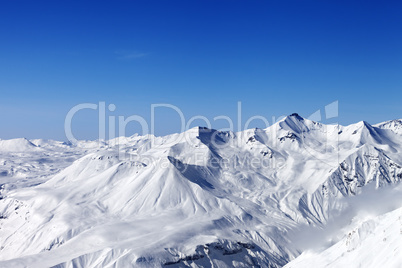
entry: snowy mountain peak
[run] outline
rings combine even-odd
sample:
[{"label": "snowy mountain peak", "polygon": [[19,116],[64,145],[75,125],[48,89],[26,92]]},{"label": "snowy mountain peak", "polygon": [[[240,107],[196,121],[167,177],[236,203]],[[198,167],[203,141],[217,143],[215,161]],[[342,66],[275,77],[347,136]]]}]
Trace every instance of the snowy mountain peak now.
[{"label": "snowy mountain peak", "polygon": [[399,135],[402,135],[402,119],[394,119],[396,120],[385,121],[387,122],[380,123],[376,125],[375,126],[382,129],[386,129],[390,130]]},{"label": "snowy mountain peak", "polygon": [[0,140],[0,152],[23,152],[35,150],[39,150],[39,148],[34,144],[25,138],[19,138],[15,139],[5,140]]},{"label": "snowy mountain peak", "polygon": [[283,130],[292,132],[296,134],[299,134],[314,129],[319,128],[321,124],[317,122],[306,119],[300,116],[296,113],[294,113],[279,121],[275,124],[272,126],[276,129],[283,129]]},{"label": "snowy mountain peak", "polygon": [[299,120],[304,120],[303,116],[302,118],[298,113],[291,113],[293,114],[289,115],[289,117],[294,117]]}]

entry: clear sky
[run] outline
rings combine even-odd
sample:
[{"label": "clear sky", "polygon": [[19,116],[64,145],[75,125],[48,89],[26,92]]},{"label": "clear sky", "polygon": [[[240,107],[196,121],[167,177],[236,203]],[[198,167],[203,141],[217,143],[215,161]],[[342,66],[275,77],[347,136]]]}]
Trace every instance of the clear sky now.
[{"label": "clear sky", "polygon": [[[64,117],[73,106],[83,102],[115,104],[117,109],[107,115],[139,115],[149,120],[151,103],[169,103],[180,108],[187,119],[195,115],[203,115],[210,119],[219,115],[227,115],[236,120],[237,102],[241,100],[243,118],[261,114],[268,119],[296,112],[305,117],[335,100],[339,100],[339,123],[348,124],[363,120],[372,124],[391,119],[402,118],[402,5],[399,1],[241,1],[235,0],[135,1],[24,1],[1,1],[0,11],[0,138],[6,139],[18,137],[64,139]],[[95,139],[97,134],[97,113],[89,110],[77,114],[73,122],[73,129],[79,139]],[[165,108],[157,110],[156,129],[158,134],[178,132],[178,115]],[[214,128],[228,127],[223,123],[215,122]],[[195,121],[192,125],[204,125],[202,121]],[[131,131],[135,132],[137,127],[134,123]]]}]

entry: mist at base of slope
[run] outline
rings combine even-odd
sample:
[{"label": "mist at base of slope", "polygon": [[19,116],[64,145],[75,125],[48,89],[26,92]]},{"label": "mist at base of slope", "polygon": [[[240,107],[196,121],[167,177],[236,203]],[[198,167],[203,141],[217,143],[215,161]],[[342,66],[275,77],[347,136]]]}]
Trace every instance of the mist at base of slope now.
[{"label": "mist at base of slope", "polygon": [[374,182],[363,188],[361,194],[357,196],[353,196],[343,199],[340,207],[344,208],[340,210],[333,210],[329,212],[331,216],[326,224],[321,226],[305,225],[291,231],[289,233],[290,240],[297,249],[301,251],[310,250],[317,251],[321,251],[336,243],[341,240],[348,231],[352,229],[360,223],[367,220],[392,211],[402,207],[402,185],[388,185],[381,188],[376,188]]}]

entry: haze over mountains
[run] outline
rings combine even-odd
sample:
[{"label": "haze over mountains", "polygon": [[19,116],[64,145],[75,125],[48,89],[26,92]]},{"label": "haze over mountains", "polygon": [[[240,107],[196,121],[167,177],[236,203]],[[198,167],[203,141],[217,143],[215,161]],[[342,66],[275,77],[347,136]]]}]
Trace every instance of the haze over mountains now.
[{"label": "haze over mountains", "polygon": [[380,263],[392,267],[402,266],[402,199],[400,182],[402,178],[402,120],[394,120],[372,126],[364,121],[349,126],[327,125],[305,119],[294,113],[266,129],[252,129],[239,132],[223,132],[199,127],[193,128],[183,133],[160,137],[148,136],[135,136],[100,142],[94,141],[80,141],[74,145],[57,141],[20,139],[0,140],[0,267],[131,267],[296,267],[317,266],[378,267]]}]

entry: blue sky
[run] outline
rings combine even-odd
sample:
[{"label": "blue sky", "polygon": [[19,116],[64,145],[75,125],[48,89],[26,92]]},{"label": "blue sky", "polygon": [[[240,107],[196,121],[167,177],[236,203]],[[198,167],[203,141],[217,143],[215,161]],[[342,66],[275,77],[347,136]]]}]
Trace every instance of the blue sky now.
[{"label": "blue sky", "polygon": [[[238,101],[242,101],[243,119],[260,114],[268,119],[296,112],[305,117],[335,100],[339,101],[339,116],[336,120],[342,124],[348,124],[363,120],[374,123],[402,117],[402,19],[400,12],[402,5],[396,1],[214,1],[83,1],[17,1],[2,1],[0,8],[0,138],[6,139],[18,137],[64,139],[64,117],[73,106],[83,102],[115,104],[117,109],[107,115],[138,115],[150,120],[150,105],[154,103],[169,103],[180,108],[187,119],[195,115],[203,115],[210,119],[219,115],[226,115],[236,119]],[[97,112],[88,110],[77,114],[72,124],[77,138],[92,139],[97,138]],[[179,131],[177,114],[171,110],[161,109],[157,111],[156,132],[160,135]],[[138,131],[139,126],[133,123],[127,134]],[[228,127],[223,122],[214,122],[213,128]],[[203,125],[203,121],[195,121],[192,125]]]}]

